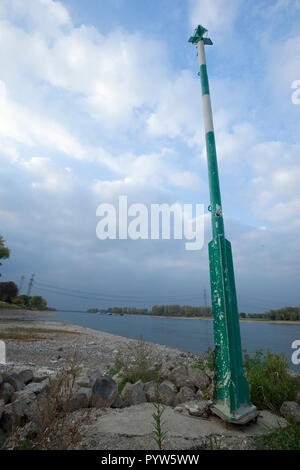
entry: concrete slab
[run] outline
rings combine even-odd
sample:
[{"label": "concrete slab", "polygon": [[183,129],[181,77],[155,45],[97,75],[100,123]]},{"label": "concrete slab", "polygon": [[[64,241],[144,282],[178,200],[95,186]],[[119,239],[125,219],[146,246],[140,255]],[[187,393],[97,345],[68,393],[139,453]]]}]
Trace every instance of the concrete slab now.
[{"label": "concrete slab", "polygon": [[[269,427],[286,425],[286,420],[273,414],[268,410],[261,411],[256,424],[252,423],[241,426],[226,423],[216,416],[212,416],[207,420],[176,412],[174,408],[166,406],[162,418],[162,429],[167,432],[166,449],[186,449],[198,446],[211,436],[220,436],[225,439],[233,440],[238,443],[246,442],[245,439],[260,434],[267,433]],[[95,448],[122,449],[157,449],[152,437],[154,420],[152,415],[155,411],[151,402],[122,409],[106,409],[89,429],[89,436],[95,439]]]}]

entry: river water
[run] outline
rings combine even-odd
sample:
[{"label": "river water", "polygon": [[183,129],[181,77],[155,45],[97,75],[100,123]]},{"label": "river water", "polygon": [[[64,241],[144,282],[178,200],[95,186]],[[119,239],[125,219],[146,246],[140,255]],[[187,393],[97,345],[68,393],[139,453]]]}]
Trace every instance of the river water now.
[{"label": "river water", "polygon": [[[213,347],[213,327],[212,320],[182,319],[128,315],[118,316],[103,314],[80,313],[74,312],[57,312],[57,317],[44,319],[48,321],[58,321],[77,325],[134,339],[142,338],[143,340],[197,353],[205,352],[209,347]],[[289,361],[290,368],[300,372],[300,365],[292,364],[291,357],[294,350],[291,347],[293,340],[300,340],[300,324],[282,324],[255,322],[240,322],[242,349],[250,355],[261,348],[264,352],[268,349],[276,353],[283,352]]]}]

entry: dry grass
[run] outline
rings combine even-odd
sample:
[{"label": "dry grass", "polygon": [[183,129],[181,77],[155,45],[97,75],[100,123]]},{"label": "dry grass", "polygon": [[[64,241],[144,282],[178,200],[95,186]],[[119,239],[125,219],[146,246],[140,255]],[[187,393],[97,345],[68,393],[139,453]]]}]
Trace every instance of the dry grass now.
[{"label": "dry grass", "polygon": [[0,340],[15,340],[27,342],[32,341],[57,339],[57,334],[65,335],[68,334],[74,334],[74,332],[56,329],[38,328],[33,328],[9,327],[4,330],[0,330]]},{"label": "dry grass", "polygon": [[82,425],[88,420],[91,409],[87,408],[81,409],[79,413],[70,413],[70,407],[71,399],[74,392],[75,380],[79,373],[80,368],[75,360],[68,368],[61,369],[58,373],[55,378],[50,381],[45,393],[40,396],[34,401],[30,414],[30,421],[23,427],[15,427],[3,447],[3,449],[14,450],[61,450],[80,449],[81,434],[80,431]]}]

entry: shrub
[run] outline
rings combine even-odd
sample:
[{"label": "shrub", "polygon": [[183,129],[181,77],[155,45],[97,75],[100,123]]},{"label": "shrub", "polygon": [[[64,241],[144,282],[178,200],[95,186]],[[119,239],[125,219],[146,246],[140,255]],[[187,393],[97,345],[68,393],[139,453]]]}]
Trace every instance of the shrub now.
[{"label": "shrub", "polygon": [[146,343],[141,339],[139,340],[130,342],[129,344],[127,353],[117,355],[114,365],[107,368],[107,373],[110,377],[118,373],[118,384],[120,393],[127,382],[134,384],[139,380],[145,383],[152,380],[156,382],[160,382],[160,376],[161,364],[154,364],[154,360],[151,346]]},{"label": "shrub", "polygon": [[209,369],[213,371],[215,368],[215,354],[213,349],[209,347],[206,352],[201,355],[198,360],[194,363],[192,367],[201,369],[201,370],[205,371],[205,369]]},{"label": "shrub", "polygon": [[283,354],[276,354],[272,353],[268,350],[265,355],[262,351],[257,351],[253,357],[245,354],[244,363],[245,373],[250,385],[251,402],[261,409],[266,407],[273,411],[278,412],[281,406],[284,401],[295,401],[296,395],[300,388],[298,382],[288,374],[288,362]]},{"label": "shrub", "polygon": [[290,420],[288,427],[279,425],[279,426],[273,429],[269,428],[270,433],[266,435],[259,436],[254,439],[257,450],[300,450],[300,423],[295,420]]}]

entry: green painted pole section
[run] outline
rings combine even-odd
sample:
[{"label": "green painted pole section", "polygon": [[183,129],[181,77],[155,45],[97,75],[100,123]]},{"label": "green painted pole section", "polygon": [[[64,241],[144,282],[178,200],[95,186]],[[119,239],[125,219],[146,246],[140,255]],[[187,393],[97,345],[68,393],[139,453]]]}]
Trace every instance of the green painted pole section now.
[{"label": "green painted pole section", "polygon": [[209,259],[214,335],[216,367],[214,382],[214,393],[212,411],[224,420],[243,424],[256,418],[257,414],[256,407],[251,404],[250,399],[249,385],[244,375],[238,310],[235,285],[231,244],[225,237],[216,149],[211,103],[204,45],[212,45],[211,40],[203,35],[208,31],[201,26],[197,26],[193,37],[189,41],[196,44],[199,61],[203,108],[210,194],[210,204],[213,240],[209,244]]}]

